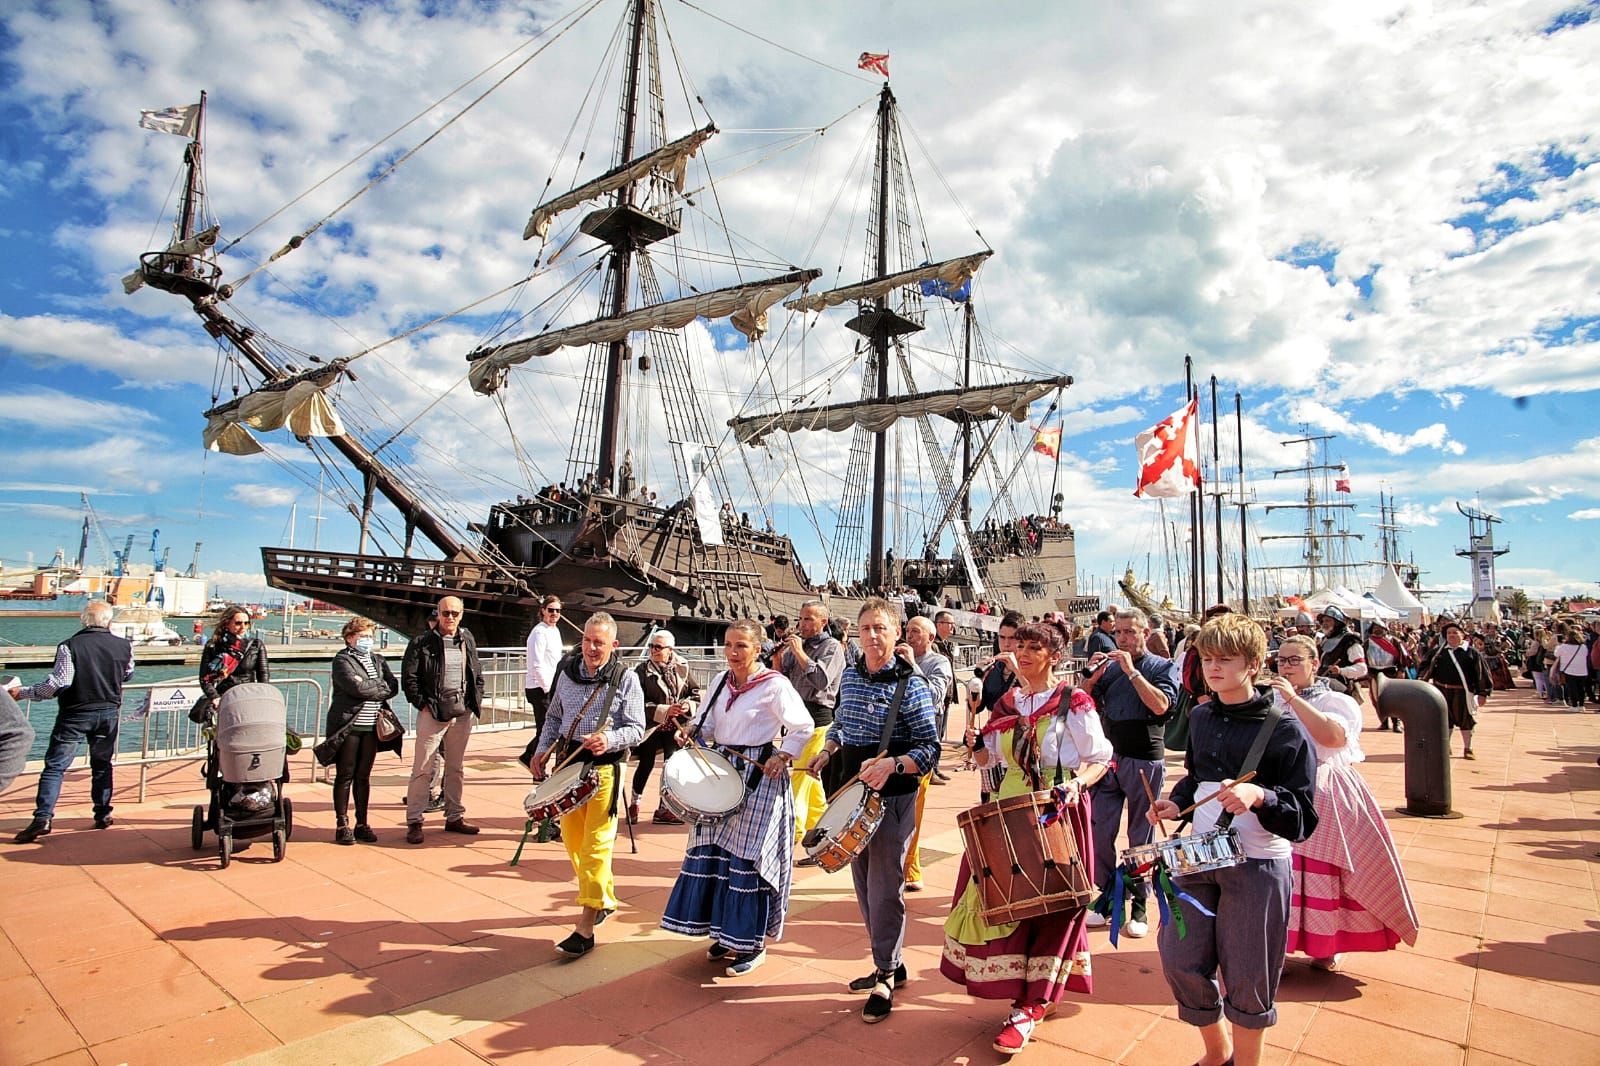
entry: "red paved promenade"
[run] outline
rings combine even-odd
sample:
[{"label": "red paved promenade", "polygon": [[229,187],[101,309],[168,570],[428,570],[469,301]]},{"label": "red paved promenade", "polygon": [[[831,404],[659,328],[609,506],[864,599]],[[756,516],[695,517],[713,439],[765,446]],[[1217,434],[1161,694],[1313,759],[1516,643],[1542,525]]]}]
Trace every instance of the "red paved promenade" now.
[{"label": "red paved promenade", "polygon": [[[425,847],[406,847],[399,804],[407,764],[383,755],[373,780],[378,846],[333,846],[329,787],[304,781],[310,756],[297,758],[296,834],[281,865],[260,842],[219,871],[215,853],[189,850],[190,805],[204,799],[193,765],[163,769],[146,804],[124,792],[112,831],[90,829],[87,771],[70,774],[53,835],[37,846],[0,846],[0,1063],[441,1063],[804,1063],[989,1063],[1001,1006],[968,1001],[936,973],[941,926],[956,869],[954,814],[976,798],[970,773],[931,791],[924,843],[928,890],[912,897],[907,984],[888,1023],[866,1027],[845,982],[871,968],[847,875],[798,870],[787,937],[753,975],[731,980],[703,959],[703,945],[653,928],[681,858],[683,830],[640,825],[636,857],[621,843],[616,866],[623,906],[590,956],[568,963],[551,949],[568,931],[573,891],[560,845],[530,845],[520,868],[506,865],[520,835],[526,775],[512,760],[526,732],[480,734],[468,757],[468,807],[483,836],[445,836],[435,815]],[[1269,1033],[1268,1062],[1366,1064],[1600,1063],[1600,716],[1544,707],[1522,689],[1493,699],[1477,733],[1478,762],[1454,761],[1456,821],[1391,818],[1424,925],[1417,947],[1375,956],[1348,956],[1344,972],[1326,975],[1291,960],[1281,991],[1281,1023]],[[1198,1039],[1175,1019],[1151,938],[1112,947],[1095,931],[1095,997],[1068,1001],[1040,1028],[1024,1062],[1186,1064],[1197,1058]],[[1365,773],[1386,810],[1403,803],[1399,736],[1368,732]],[[27,776],[0,801],[4,840],[28,821],[34,778]]]}]

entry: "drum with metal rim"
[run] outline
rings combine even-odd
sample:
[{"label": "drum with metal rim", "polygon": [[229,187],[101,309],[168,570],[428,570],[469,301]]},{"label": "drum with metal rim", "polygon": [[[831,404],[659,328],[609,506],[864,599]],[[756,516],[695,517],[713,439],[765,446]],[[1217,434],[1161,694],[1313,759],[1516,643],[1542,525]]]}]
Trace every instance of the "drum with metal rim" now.
[{"label": "drum with metal rim", "polygon": [[1120,857],[1120,864],[1143,870],[1159,861],[1167,867],[1169,873],[1175,877],[1212,871],[1241,864],[1246,858],[1237,829],[1231,826],[1158,841],[1124,850]]},{"label": "drum with metal rim", "polygon": [[881,794],[858,780],[842,789],[832,798],[813,829],[807,833],[804,843],[807,853],[825,872],[832,873],[843,868],[862,853],[883,819],[884,809]]},{"label": "drum with metal rim", "polygon": [[680,749],[667,759],[663,771],[661,799],[665,806],[687,822],[697,825],[718,823],[737,812],[746,795],[745,781],[727,757],[706,746]]},{"label": "drum with metal rim", "polygon": [[524,799],[524,806],[529,818],[539,821],[558,818],[582,806],[595,794],[599,787],[599,773],[593,763],[574,762],[558,770],[534,787]]}]

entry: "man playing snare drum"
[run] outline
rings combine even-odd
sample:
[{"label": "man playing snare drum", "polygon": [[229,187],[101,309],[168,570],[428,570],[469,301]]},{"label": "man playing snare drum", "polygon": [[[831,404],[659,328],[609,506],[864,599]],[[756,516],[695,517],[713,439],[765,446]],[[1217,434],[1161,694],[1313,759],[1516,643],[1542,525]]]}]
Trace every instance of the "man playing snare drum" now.
[{"label": "man playing snare drum", "polygon": [[[712,745],[727,757],[745,785],[743,801],[729,818],[696,825],[661,922],[662,928],[682,934],[713,937],[706,959],[726,963],[727,976],[743,976],[765,962],[765,941],[781,938],[792,876],[795,812],[788,768],[806,747],[814,729],[812,717],[788,679],[759,662],[762,630],[758,622],[743,619],[727,627],[724,651],[728,669],[710,683],[711,697],[688,731],[694,744]],[[696,752],[678,752],[678,760],[696,758]]]},{"label": "man playing snare drum", "polygon": [[[885,600],[873,596],[862,603],[857,626],[862,658],[844,673],[838,708],[821,752],[805,768],[816,773],[837,757],[846,782],[855,779],[882,794],[883,816],[878,828],[851,867],[859,907],[871,939],[874,972],[850,983],[850,990],[871,993],[862,1011],[863,1020],[872,1024],[886,1018],[892,1009],[893,989],[907,980],[901,956],[905,935],[904,868],[913,828],[918,781],[936,764],[939,748],[933,697],[928,686],[909,661],[893,654],[901,632],[898,612]],[[904,697],[897,710],[886,753],[880,757],[882,734],[896,691],[904,681]]]},{"label": "man playing snare drum", "polygon": [[644,729],[643,695],[637,675],[613,656],[618,645],[615,622],[609,614],[598,612],[590,616],[583,633],[580,656],[570,656],[554,683],[545,720],[530,767],[536,780],[543,781],[553,752],[556,756],[556,770],[565,761],[596,763],[599,771],[598,786],[588,801],[561,817],[562,837],[577,879],[580,914],[574,932],[555,947],[559,953],[578,958],[594,948],[594,927],[604,922],[618,907],[611,862],[617,826],[621,763],[630,748],[642,740]]}]

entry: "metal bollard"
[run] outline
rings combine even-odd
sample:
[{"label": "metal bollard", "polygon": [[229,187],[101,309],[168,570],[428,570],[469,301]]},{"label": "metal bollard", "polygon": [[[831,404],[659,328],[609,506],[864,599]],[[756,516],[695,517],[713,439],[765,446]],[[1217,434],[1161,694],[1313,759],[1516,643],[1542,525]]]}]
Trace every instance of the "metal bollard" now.
[{"label": "metal bollard", "polygon": [[1403,742],[1406,806],[1399,808],[1400,813],[1419,817],[1460,818],[1461,814],[1453,810],[1449,750],[1450,733],[1445,699],[1438,689],[1425,681],[1379,677],[1377,691],[1379,716],[1398,719],[1404,726]]}]

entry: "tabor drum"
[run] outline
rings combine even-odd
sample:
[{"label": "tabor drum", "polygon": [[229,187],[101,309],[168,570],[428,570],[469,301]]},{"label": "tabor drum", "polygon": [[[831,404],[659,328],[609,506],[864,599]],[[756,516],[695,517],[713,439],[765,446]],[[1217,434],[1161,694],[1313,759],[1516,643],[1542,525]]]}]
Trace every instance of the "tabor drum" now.
[{"label": "tabor drum", "polygon": [[725,755],[706,747],[698,746],[679,750],[667,759],[663,771],[661,798],[665,806],[689,823],[697,825],[717,823],[736,813],[746,796],[745,781]]},{"label": "tabor drum", "polygon": [[[1057,807],[1051,792],[1047,790],[990,801],[957,815],[970,872],[979,887],[982,918],[992,924],[1010,923],[1038,916],[1086,907],[1093,894],[1092,873],[1085,868],[1069,819],[1061,817],[1041,826],[1040,818]],[[1086,795],[1079,802],[1089,802]]]},{"label": "tabor drum", "polygon": [[1143,874],[1160,862],[1173,877],[1201,873],[1238,865],[1246,859],[1237,829],[1231,826],[1167,839],[1125,849],[1120,856],[1120,864]]},{"label": "tabor drum", "polygon": [[802,842],[808,854],[825,872],[832,873],[845,867],[864,850],[881,822],[884,814],[881,794],[858,780],[851,783],[834,795],[813,829],[808,832]]},{"label": "tabor drum", "polygon": [[585,804],[596,792],[599,786],[598,768],[592,763],[573,762],[553,773],[529,792],[523,802],[529,818],[537,821],[559,818]]}]

